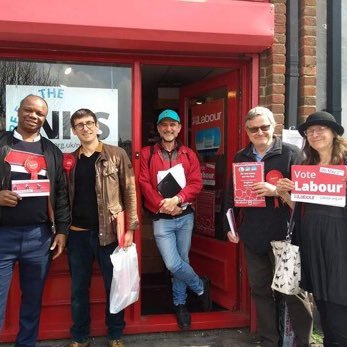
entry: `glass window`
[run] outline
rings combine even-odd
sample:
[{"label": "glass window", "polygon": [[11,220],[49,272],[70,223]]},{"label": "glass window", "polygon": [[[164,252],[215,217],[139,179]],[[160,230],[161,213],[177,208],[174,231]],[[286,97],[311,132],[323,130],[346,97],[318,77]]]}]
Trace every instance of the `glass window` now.
[{"label": "glass window", "polygon": [[12,130],[17,125],[17,110],[20,102],[27,94],[34,94],[43,97],[49,105],[49,113],[42,134],[50,139],[65,152],[70,152],[78,147],[78,139],[72,133],[69,119],[73,112],[80,108],[89,108],[97,115],[102,133],[99,138],[107,143],[122,146],[131,156],[131,121],[132,117],[131,102],[131,66],[104,66],[61,63],[30,62],[18,61],[0,61],[0,116],[2,129]]},{"label": "glass window", "polygon": [[191,98],[189,104],[189,117],[188,122],[189,130],[189,144],[199,155],[204,186],[197,199],[195,208],[196,212],[196,217],[195,232],[207,236],[222,240],[225,240],[225,229],[222,224],[225,223],[224,209],[226,188],[228,184],[227,180],[226,161],[226,147],[225,140],[226,136],[227,108],[227,104],[228,92],[226,88],[219,88],[210,90],[203,94],[197,95]]}]

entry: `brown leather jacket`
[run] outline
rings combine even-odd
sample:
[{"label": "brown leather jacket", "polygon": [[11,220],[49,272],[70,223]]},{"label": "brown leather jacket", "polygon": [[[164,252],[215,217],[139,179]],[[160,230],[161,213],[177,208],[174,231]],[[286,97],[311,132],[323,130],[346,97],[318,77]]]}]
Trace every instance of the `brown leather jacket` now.
[{"label": "brown leather jacket", "polygon": [[[122,216],[121,212],[125,211],[126,224],[125,231],[130,230],[134,230],[138,228],[138,222],[136,197],[135,178],[131,163],[125,150],[119,147],[103,144],[100,155],[96,161],[95,167],[96,171],[96,190],[99,219],[99,237],[100,245],[105,246],[117,240],[116,230],[117,220],[117,216]],[[69,194],[71,205],[73,207],[74,193],[75,191],[74,186],[75,166],[69,174]],[[77,160],[80,152],[80,148],[72,153]]]}]

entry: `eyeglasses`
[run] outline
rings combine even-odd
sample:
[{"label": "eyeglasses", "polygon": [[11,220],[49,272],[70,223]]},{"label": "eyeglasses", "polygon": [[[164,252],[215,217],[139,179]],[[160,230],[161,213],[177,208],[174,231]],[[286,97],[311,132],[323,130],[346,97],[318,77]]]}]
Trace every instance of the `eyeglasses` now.
[{"label": "eyeglasses", "polygon": [[314,128],[310,128],[304,131],[304,133],[306,137],[310,137],[313,136],[314,133],[318,134],[316,135],[320,135],[322,134],[326,131],[328,127],[326,126],[321,126]]},{"label": "eyeglasses", "polygon": [[247,127],[247,130],[251,133],[256,133],[260,130],[259,129],[263,132],[265,132],[269,130],[271,126],[270,124],[266,125],[263,125],[259,127],[250,127],[252,128]]},{"label": "eyeglasses", "polygon": [[74,128],[81,131],[82,130],[83,130],[85,126],[89,129],[92,129],[94,127],[95,123],[94,121],[88,121],[85,123],[79,123],[74,125]]}]

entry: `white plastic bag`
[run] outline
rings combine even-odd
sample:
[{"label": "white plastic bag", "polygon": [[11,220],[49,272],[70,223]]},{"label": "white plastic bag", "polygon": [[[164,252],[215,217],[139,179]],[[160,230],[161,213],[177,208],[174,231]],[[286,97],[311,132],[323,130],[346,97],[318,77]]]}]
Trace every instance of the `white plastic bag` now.
[{"label": "white plastic bag", "polygon": [[117,247],[110,257],[113,265],[113,277],[111,285],[110,298],[110,313],[118,313],[126,307],[138,300],[139,294],[139,283],[140,279],[138,269],[138,263],[136,247],[134,243],[129,247],[124,249],[124,248]]}]

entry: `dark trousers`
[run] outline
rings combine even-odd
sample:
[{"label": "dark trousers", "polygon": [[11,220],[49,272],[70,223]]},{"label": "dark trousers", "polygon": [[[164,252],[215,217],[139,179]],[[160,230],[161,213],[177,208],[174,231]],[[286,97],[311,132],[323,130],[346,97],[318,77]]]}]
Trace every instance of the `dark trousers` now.
[{"label": "dark trousers", "polygon": [[347,347],[347,306],[335,304],[331,302],[315,300],[318,311],[320,315],[321,325],[324,335],[324,347]]},{"label": "dark trousers", "polygon": [[278,320],[276,298],[277,295],[285,300],[295,335],[297,346],[308,346],[310,342],[312,330],[312,315],[311,306],[306,295],[302,294],[298,295],[286,295],[279,293],[273,291],[271,287],[274,269],[274,257],[271,249],[267,254],[258,254],[245,247],[245,252],[248,276],[251,290],[251,294],[255,304],[257,315],[257,328],[260,337],[264,339],[264,345],[268,347],[278,347],[280,339],[278,324]]},{"label": "dark trousers", "polygon": [[89,296],[93,263],[95,258],[98,262],[103,278],[106,294],[105,321],[108,328],[109,339],[119,339],[122,335],[125,325],[124,316],[124,310],[116,314],[109,313],[110,291],[113,273],[113,266],[110,257],[117,245],[116,243],[105,246],[99,246],[98,230],[88,230],[86,231],[70,231],[68,245],[68,254],[69,264],[72,281],[71,303],[73,324],[71,328],[71,333],[74,341],[81,342],[88,340],[90,333],[90,307]]},{"label": "dark trousers", "polygon": [[40,225],[36,225],[16,227],[0,226],[0,331],[4,321],[7,297],[15,263],[19,262],[19,272],[20,286],[22,294],[20,308],[20,312],[19,331],[17,335],[15,347],[35,347],[38,333],[43,289],[49,266],[50,260],[50,247],[52,235],[51,228],[47,223]]}]

